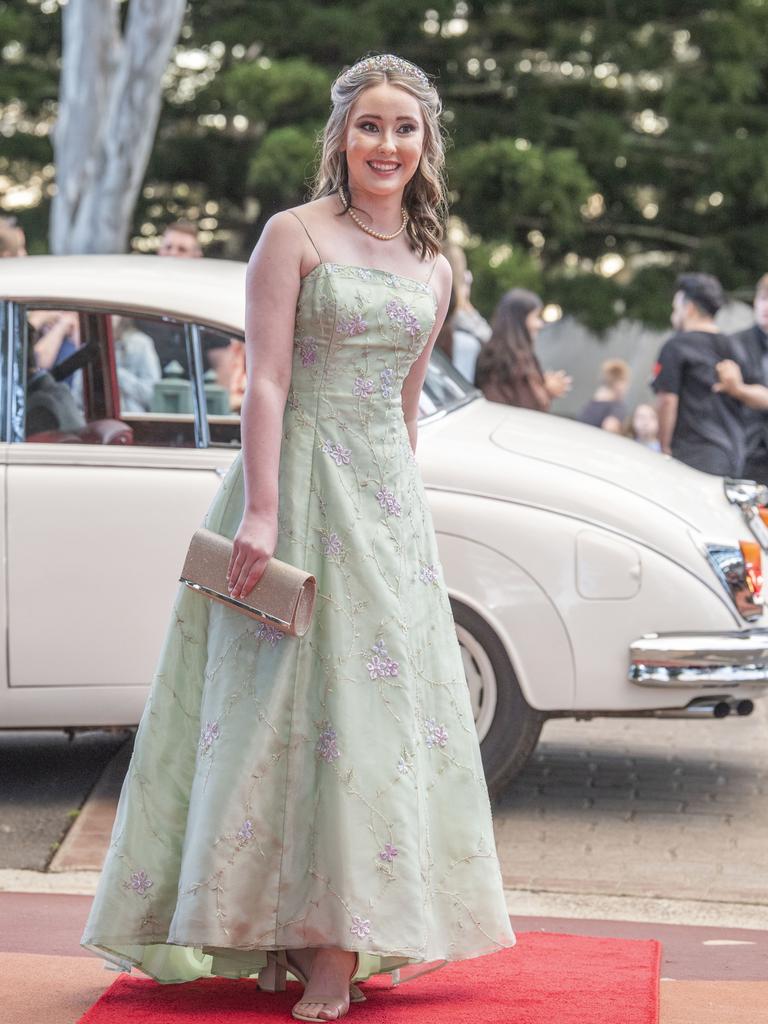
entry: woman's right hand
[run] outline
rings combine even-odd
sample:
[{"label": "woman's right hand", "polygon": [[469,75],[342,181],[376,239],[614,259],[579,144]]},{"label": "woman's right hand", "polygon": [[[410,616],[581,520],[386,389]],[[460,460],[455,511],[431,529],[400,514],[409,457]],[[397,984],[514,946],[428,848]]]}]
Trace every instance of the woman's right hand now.
[{"label": "woman's right hand", "polygon": [[262,575],[268,562],[273,555],[277,544],[277,515],[266,515],[245,512],[233,542],[233,550],[227,573],[227,579],[230,596],[234,598],[247,597]]},{"label": "woman's right hand", "polygon": [[558,398],[563,396],[571,390],[572,382],[572,378],[562,369],[557,371],[546,371],[544,374],[545,386],[548,393],[551,398]]}]

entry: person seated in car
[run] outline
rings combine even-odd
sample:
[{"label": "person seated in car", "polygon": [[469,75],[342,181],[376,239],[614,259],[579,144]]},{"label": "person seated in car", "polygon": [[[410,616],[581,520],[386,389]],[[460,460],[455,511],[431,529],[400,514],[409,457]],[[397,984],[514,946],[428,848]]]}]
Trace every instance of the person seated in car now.
[{"label": "person seated in car", "polygon": [[[30,310],[27,314],[27,320],[33,331],[36,365],[41,369],[49,370],[68,359],[80,346],[80,332],[79,315],[73,311],[40,310]],[[71,375],[66,379],[68,386],[72,387],[74,382]]]},{"label": "person seated in car", "polygon": [[152,339],[145,333],[137,328],[133,320],[123,317],[114,317],[113,324],[115,351],[115,359],[120,395],[121,412],[149,412],[155,384],[162,376],[161,365]]},{"label": "person seated in car", "polygon": [[70,389],[65,383],[56,381],[50,372],[37,366],[34,347],[30,345],[28,351],[25,434],[27,438],[39,433],[48,432],[70,433],[80,431],[86,424],[83,414],[78,407]]},{"label": "person seated in car", "polygon": [[205,338],[204,356],[207,367],[215,372],[217,384],[227,391],[230,411],[239,414],[246,386],[245,345],[241,340],[212,332],[208,332]]}]

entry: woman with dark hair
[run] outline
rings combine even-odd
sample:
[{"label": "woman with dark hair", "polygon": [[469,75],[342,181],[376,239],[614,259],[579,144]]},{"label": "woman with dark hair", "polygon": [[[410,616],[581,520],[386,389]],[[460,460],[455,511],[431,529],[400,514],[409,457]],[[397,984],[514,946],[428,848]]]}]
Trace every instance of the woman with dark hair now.
[{"label": "woman with dark hair", "polygon": [[541,298],[533,292],[520,288],[513,288],[504,295],[497,306],[493,320],[491,337],[478,356],[475,383],[489,400],[544,412],[548,411],[552,400],[567,393],[571,386],[571,378],[563,371],[543,372],[534,350],[535,340],[543,324],[541,313],[543,304]]}]

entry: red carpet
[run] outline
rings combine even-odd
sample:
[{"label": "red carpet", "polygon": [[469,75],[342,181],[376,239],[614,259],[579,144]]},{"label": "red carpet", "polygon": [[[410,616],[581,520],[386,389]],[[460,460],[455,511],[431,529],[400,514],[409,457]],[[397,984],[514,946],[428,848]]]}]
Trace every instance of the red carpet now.
[{"label": "red carpet", "polygon": [[[660,944],[654,941],[622,940],[531,932],[519,935],[517,948],[480,958],[451,964],[437,972],[393,989],[388,977],[375,978],[363,985],[368,1002],[351,1005],[349,1024],[540,1024],[658,1024]],[[290,1019],[290,1008],[302,994],[299,984],[291,983],[284,994],[261,994],[253,980],[206,979],[181,985],[160,985],[145,977],[122,975],[80,1020],[79,1024],[256,1024],[286,1024]]]}]

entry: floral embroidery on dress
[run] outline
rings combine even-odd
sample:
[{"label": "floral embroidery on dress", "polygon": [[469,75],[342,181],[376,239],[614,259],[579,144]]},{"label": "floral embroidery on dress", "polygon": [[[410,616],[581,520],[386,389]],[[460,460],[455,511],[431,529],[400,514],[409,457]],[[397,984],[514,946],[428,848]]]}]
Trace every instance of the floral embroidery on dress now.
[{"label": "floral embroidery on dress", "polygon": [[214,722],[207,722],[201,734],[201,749],[203,753],[207,753],[216,739],[220,737],[220,729],[218,723]]},{"label": "floral embroidery on dress", "polygon": [[426,721],[424,726],[426,743],[429,748],[435,746],[444,747],[448,740],[448,733],[444,724],[437,724],[436,719],[431,718]]},{"label": "floral embroidery on dress", "polygon": [[300,404],[298,399],[294,391],[290,390],[288,394],[287,403],[290,410],[295,412],[300,408]]},{"label": "floral embroidery on dress", "polygon": [[322,723],[322,731],[319,737],[315,748],[317,755],[327,763],[331,763],[340,757],[341,755],[337,745],[337,735],[335,730],[328,721]]},{"label": "floral embroidery on dress", "polygon": [[352,925],[350,928],[350,932],[361,938],[367,937],[370,933],[371,927],[370,920],[365,919],[358,915],[353,915],[352,920]]},{"label": "floral embroidery on dress", "polygon": [[372,379],[364,378],[360,376],[355,378],[353,392],[356,397],[368,398],[372,395],[374,388],[374,383]]},{"label": "floral embroidery on dress", "polygon": [[313,365],[317,362],[317,342],[315,338],[311,337],[306,337],[300,342],[299,349],[303,368]]},{"label": "floral embroidery on dress", "polygon": [[423,583],[428,584],[435,583],[438,579],[438,574],[437,567],[432,564],[422,566],[419,574],[419,578]]},{"label": "floral embroidery on dress", "polygon": [[237,840],[244,844],[253,838],[254,834],[253,822],[249,819],[246,819],[243,823],[236,835]]},{"label": "floral embroidery on dress", "polygon": [[381,508],[385,510],[388,515],[393,515],[399,517],[401,514],[401,506],[394,493],[383,484],[380,490],[375,494]]},{"label": "floral embroidery on dress", "polygon": [[414,337],[421,331],[421,326],[412,309],[406,304],[394,299],[388,301],[385,308],[388,316],[392,321],[401,325],[407,333]]},{"label": "floral embroidery on dress", "polygon": [[413,756],[406,750],[404,748],[397,765],[397,770],[400,775],[405,775],[414,768],[414,763]]},{"label": "floral embroidery on dress", "polygon": [[128,882],[124,883],[124,886],[132,890],[140,896],[144,896],[149,888],[154,884],[145,871],[140,870],[132,873]]},{"label": "floral embroidery on dress", "polygon": [[366,332],[368,328],[367,321],[359,314],[353,314],[344,319],[340,320],[337,325],[337,333],[342,336],[347,337],[351,337],[360,335]]},{"label": "floral embroidery on dress", "polygon": [[351,450],[344,447],[339,443],[333,443],[327,439],[323,443],[321,448],[322,452],[329,455],[338,466],[345,465],[349,465],[351,460]]},{"label": "floral embroidery on dress", "polygon": [[390,843],[386,843],[383,849],[379,852],[379,856],[382,861],[391,862],[397,857],[399,852],[397,848]]},{"label": "floral embroidery on dress", "polygon": [[285,634],[279,628],[267,623],[260,623],[257,630],[257,640],[265,640],[269,643],[271,647],[275,647],[280,640],[282,640]]},{"label": "floral embroidery on dress", "polygon": [[381,393],[384,398],[387,398],[391,397],[395,376],[394,371],[390,368],[386,368],[380,372],[381,389]]},{"label": "floral embroidery on dress", "polygon": [[343,549],[342,542],[335,532],[321,534],[321,542],[323,546],[323,552],[325,556],[331,557],[335,557],[341,554]]},{"label": "floral embroidery on dress", "polygon": [[399,663],[389,657],[383,637],[379,639],[371,649],[373,653],[371,658],[366,665],[371,679],[391,677],[397,676],[399,672]]}]

